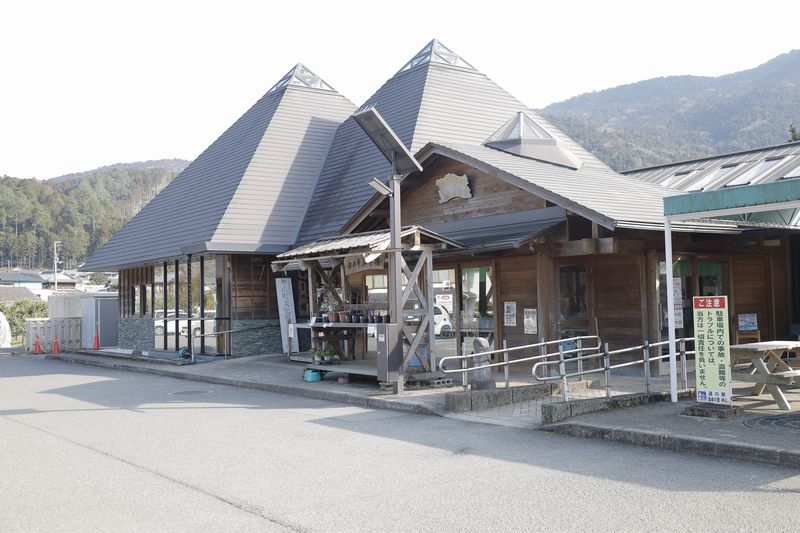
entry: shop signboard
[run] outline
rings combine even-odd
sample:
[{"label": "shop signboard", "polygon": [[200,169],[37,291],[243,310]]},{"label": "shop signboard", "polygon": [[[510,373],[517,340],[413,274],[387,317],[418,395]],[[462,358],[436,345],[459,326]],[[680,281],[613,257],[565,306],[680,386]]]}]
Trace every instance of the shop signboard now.
[{"label": "shop signboard", "polygon": [[[278,303],[279,318],[281,326],[282,342],[284,353],[289,353],[289,343],[291,343],[292,352],[299,352],[297,337],[293,328],[296,322],[296,318],[291,278],[276,278],[276,292]],[[291,329],[288,324],[292,324]]]},{"label": "shop signboard", "polygon": [[726,296],[693,297],[693,308],[695,339],[696,394],[698,402],[731,405],[731,400],[729,323],[728,318],[728,301]]}]

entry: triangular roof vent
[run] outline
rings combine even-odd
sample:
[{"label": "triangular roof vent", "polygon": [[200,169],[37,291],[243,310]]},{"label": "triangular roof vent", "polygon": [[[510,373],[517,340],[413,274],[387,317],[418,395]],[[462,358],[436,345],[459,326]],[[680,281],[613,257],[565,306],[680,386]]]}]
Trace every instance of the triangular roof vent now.
[{"label": "triangular roof vent", "polygon": [[299,63],[294,67],[275,84],[267,93],[268,94],[290,85],[313,88],[331,91],[335,90],[321,78],[312,72],[301,63]]},{"label": "triangular roof vent", "polygon": [[486,146],[520,156],[566,167],[577,170],[583,165],[582,161],[532,117],[524,112],[520,111],[484,142]]},{"label": "triangular roof vent", "polygon": [[476,70],[473,66],[459,56],[436,39],[433,39],[404,66],[397,73],[409,70],[419,65],[432,62],[457,66],[472,70]]}]

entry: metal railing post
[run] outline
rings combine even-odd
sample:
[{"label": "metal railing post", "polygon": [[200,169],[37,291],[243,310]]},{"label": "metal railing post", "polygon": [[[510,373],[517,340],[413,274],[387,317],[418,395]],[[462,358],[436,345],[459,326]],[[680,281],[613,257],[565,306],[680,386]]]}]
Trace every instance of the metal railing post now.
[{"label": "metal railing post", "polygon": [[509,388],[510,385],[509,380],[509,355],[507,347],[507,342],[505,338],[503,341],[503,345],[504,353],[503,351],[504,370],[505,388]]},{"label": "metal railing post", "polygon": [[[468,376],[468,362],[466,357],[462,361],[462,383],[464,391],[469,391]],[[465,348],[466,344],[462,339],[462,355],[466,356],[464,346]]]},{"label": "metal railing post", "polygon": [[190,346],[191,362],[195,364],[195,359],[194,340],[194,336],[189,331]]},{"label": "metal railing post", "polygon": [[[547,354],[546,343],[547,342],[545,338],[541,337],[540,340],[540,347],[539,345],[540,356],[544,356]],[[547,377],[551,377],[552,372],[547,366]],[[543,362],[547,360],[547,358],[543,358]]]},{"label": "metal railing post", "polygon": [[604,368],[606,392],[606,397],[609,398],[611,397],[611,377],[610,360],[610,356],[608,347],[608,343],[604,343],[604,359],[603,357],[604,364]]},{"label": "metal railing post", "polygon": [[580,382],[584,380],[583,369],[583,362],[582,355],[583,357],[582,344],[582,339],[578,338],[576,343],[577,349],[577,365]]},{"label": "metal railing post", "polygon": [[682,385],[683,390],[688,388],[687,365],[685,343],[685,339],[681,338],[679,342],[680,358],[681,363]]},{"label": "metal railing post", "polygon": [[648,340],[645,339],[643,343],[643,361],[644,367],[645,389],[646,394],[650,394],[651,390],[651,383],[650,360],[649,354],[650,352],[650,346]]},{"label": "metal railing post", "polygon": [[564,352],[563,347],[563,343],[559,343],[559,372],[562,383],[562,393],[563,401],[566,402],[568,401],[568,393],[567,380],[565,366]]}]

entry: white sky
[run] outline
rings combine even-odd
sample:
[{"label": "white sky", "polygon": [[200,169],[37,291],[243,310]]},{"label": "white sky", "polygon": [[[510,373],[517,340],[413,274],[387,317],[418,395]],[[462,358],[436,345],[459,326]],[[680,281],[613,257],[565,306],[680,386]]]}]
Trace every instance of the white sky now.
[{"label": "white sky", "polygon": [[800,45],[797,27],[800,4],[788,1],[694,0],[646,1],[477,1],[402,0],[396,1],[307,0],[186,2],[164,0],[66,1],[0,1],[0,175],[46,178],[114,163],[176,157],[193,159],[299,61],[355,103],[360,104],[434,36],[525,103],[536,108],[580,94],[653,77],[680,74],[717,75],[753,67]]}]

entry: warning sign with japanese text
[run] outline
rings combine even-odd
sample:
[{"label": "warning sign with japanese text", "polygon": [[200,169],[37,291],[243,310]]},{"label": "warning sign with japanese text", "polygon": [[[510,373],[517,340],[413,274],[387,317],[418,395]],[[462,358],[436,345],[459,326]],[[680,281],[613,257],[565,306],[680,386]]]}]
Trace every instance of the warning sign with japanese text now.
[{"label": "warning sign with japanese text", "polygon": [[695,339],[696,394],[698,402],[702,402],[731,405],[730,356],[729,330],[727,297],[723,296],[693,297],[693,308]]}]

